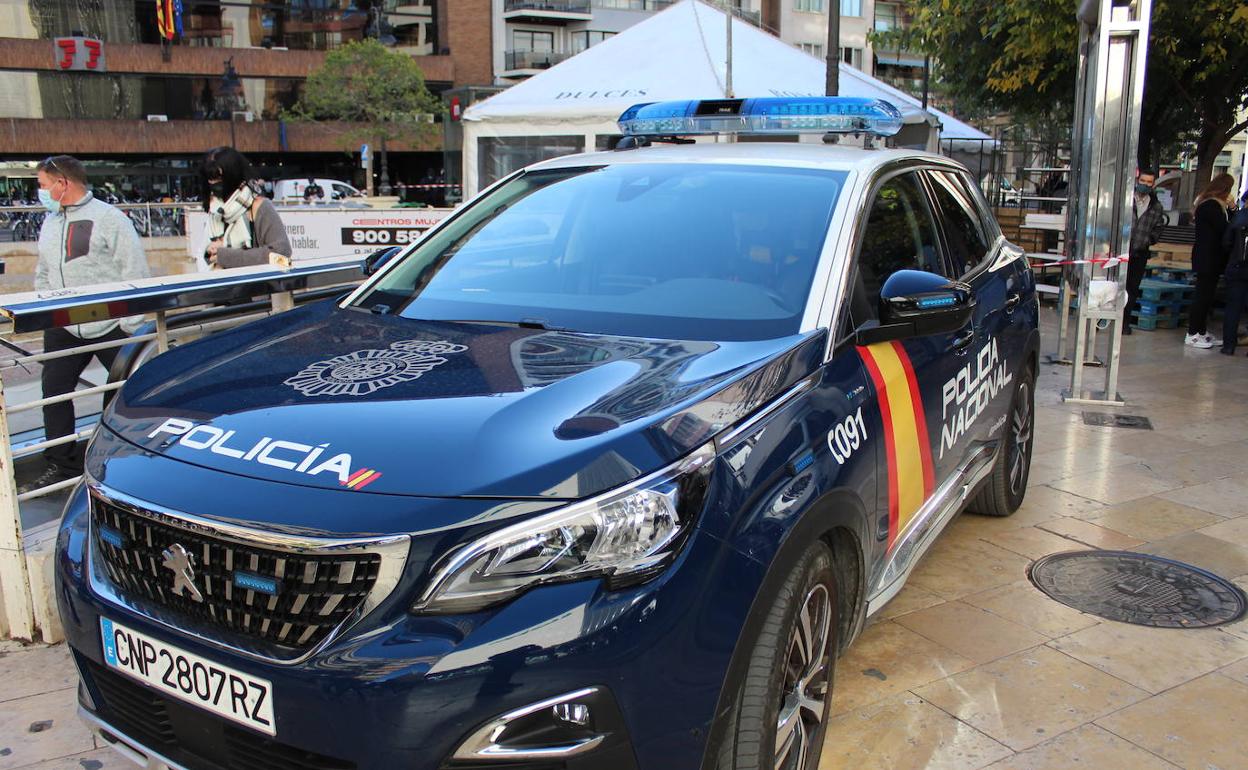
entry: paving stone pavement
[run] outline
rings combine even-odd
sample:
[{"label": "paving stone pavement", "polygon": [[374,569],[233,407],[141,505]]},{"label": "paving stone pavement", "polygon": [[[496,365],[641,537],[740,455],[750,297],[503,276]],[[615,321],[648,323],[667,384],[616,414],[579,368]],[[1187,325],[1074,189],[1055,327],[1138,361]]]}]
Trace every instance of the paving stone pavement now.
[{"label": "paving stone pavement", "polygon": [[[1248,359],[1183,348],[1179,332],[1137,332],[1125,339],[1120,390],[1129,401],[1119,412],[1150,417],[1154,431],[1085,426],[1078,407],[1063,405],[1058,392],[1068,384],[1069,370],[1042,364],[1037,392],[1037,434],[1031,488],[1022,509],[1002,520],[965,513],[952,523],[897,597],[879,613],[837,666],[834,712],[820,769],[1063,770],[1074,767],[1143,770],[1248,770],[1248,621],[1212,630],[1150,629],[1102,620],[1051,601],[1028,583],[1025,570],[1034,559],[1058,551],[1098,548],[1132,549],[1171,556],[1215,571],[1248,588]],[[110,749],[99,746],[75,717],[75,678],[65,646],[28,648],[0,642],[0,769],[93,770],[133,767]]]}]

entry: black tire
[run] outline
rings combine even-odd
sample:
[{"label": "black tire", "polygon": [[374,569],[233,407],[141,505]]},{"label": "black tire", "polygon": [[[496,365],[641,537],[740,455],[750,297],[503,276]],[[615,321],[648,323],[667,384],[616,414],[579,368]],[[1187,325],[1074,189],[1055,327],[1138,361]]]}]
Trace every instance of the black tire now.
[{"label": "black tire", "polygon": [[[717,770],[816,770],[826,732],[834,680],[834,652],[838,647],[838,596],[831,551],[822,541],[808,547],[789,574],[768,611],[758,637],[754,643],[718,755]],[[786,740],[780,741],[782,715],[786,715]],[[812,664],[808,650],[815,647],[817,654]]]},{"label": "black tire", "polygon": [[1004,430],[1004,435],[992,472],[968,507],[970,511],[986,515],[1003,517],[1012,515],[1021,505],[1026,494],[1034,437],[1034,398],[1035,376],[1034,369],[1029,365],[1017,385]]}]

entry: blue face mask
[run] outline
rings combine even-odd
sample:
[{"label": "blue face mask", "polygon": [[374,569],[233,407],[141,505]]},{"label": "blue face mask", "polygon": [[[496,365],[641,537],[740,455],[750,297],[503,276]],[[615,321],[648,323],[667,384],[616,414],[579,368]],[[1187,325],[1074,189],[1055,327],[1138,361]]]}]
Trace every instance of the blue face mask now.
[{"label": "blue face mask", "polygon": [[40,202],[49,212],[54,214],[58,212],[60,208],[60,203],[52,198],[51,191],[41,188],[37,192],[38,198]]}]

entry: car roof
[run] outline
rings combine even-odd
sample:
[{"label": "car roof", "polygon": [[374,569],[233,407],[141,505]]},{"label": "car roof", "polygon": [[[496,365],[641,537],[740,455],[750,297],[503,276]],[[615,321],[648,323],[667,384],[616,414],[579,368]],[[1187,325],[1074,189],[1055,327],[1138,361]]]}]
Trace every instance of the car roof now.
[{"label": "car roof", "polygon": [[657,145],[640,148],[563,156],[534,164],[530,169],[548,169],[595,165],[611,165],[629,163],[715,163],[772,166],[867,172],[898,160],[913,159],[950,164],[950,158],[916,150],[900,149],[864,149],[856,147],[794,142],[749,142]]}]

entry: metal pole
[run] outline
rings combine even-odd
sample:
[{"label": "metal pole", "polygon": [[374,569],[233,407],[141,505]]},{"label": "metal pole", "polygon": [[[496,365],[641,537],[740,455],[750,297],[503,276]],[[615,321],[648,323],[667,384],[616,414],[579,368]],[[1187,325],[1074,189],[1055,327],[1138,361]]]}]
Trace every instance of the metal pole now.
[{"label": "metal pole", "polygon": [[726,28],[726,59],[725,96],[730,99],[734,98],[733,81],[732,77],[733,69],[733,15],[731,5],[725,2]]},{"label": "metal pole", "polygon": [[840,0],[829,0],[829,9],[828,32],[826,42],[826,57],[825,96],[838,96],[839,92],[840,36]]},{"label": "metal pole", "polygon": [[169,332],[167,324],[166,311],[158,311],[156,314],[156,324],[157,346],[158,352],[163,353],[169,349]]},{"label": "metal pole", "polygon": [[27,562],[24,545],[6,410],[4,406],[3,380],[0,380],[0,465],[5,470],[0,481],[0,593],[2,593],[3,625],[7,627],[9,637],[28,641],[33,640],[35,628],[34,613]]}]

